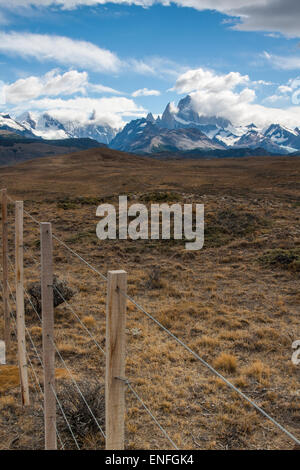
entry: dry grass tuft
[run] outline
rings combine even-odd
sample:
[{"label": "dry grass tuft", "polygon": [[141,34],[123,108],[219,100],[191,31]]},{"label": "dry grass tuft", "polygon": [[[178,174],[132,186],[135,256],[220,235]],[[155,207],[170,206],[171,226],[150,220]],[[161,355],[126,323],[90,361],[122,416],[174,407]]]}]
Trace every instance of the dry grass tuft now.
[{"label": "dry grass tuft", "polygon": [[248,377],[256,379],[259,381],[269,378],[271,371],[270,367],[262,362],[261,360],[256,360],[254,363],[249,366],[245,368],[243,368],[242,372]]},{"label": "dry grass tuft", "polygon": [[214,367],[219,370],[222,370],[231,373],[235,372],[237,369],[237,358],[231,354],[225,353],[221,353],[214,361]]},{"label": "dry grass tuft", "polygon": [[96,326],[96,321],[94,317],[90,315],[89,316],[85,316],[82,320],[84,324],[87,328],[95,328]]},{"label": "dry grass tuft", "polygon": [[19,375],[19,368],[15,366],[0,366],[0,392],[5,392],[18,386],[19,386],[20,382]]}]

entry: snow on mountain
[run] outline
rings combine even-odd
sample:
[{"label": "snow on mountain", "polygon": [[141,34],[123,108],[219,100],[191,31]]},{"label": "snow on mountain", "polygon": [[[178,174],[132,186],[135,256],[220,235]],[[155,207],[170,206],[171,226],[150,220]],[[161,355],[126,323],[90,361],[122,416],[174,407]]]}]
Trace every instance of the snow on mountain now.
[{"label": "snow on mountain", "polygon": [[253,123],[246,126],[235,126],[228,120],[219,116],[205,116],[194,109],[192,97],[188,95],[179,101],[178,106],[171,102],[167,105],[162,115],[155,118],[151,112],[144,118],[131,121],[121,130],[115,129],[108,125],[99,124],[95,111],[91,113],[90,118],[83,122],[70,118],[60,118],[53,112],[46,112],[42,113],[28,112],[24,113],[15,120],[7,114],[0,114],[0,131],[13,131],[25,136],[48,139],[90,138],[102,143],[109,144],[112,148],[128,152],[147,153],[165,150],[186,151],[200,149],[204,150],[246,148],[253,149],[260,148],[272,153],[287,154],[300,151],[300,128],[293,129],[277,124],[272,124],[266,129],[260,129]]},{"label": "snow on mountain", "polygon": [[289,152],[294,152],[300,149],[300,137],[298,128],[296,129],[291,129],[287,127],[277,124],[272,124],[264,133],[265,137],[269,138],[273,142]]},{"label": "snow on mountain", "polygon": [[224,149],[223,145],[213,141],[197,128],[176,128],[171,129],[166,127],[162,128],[155,120],[153,123],[153,115],[148,115],[146,119],[144,118],[132,121],[124,127],[124,129],[110,142],[110,147],[115,149],[129,152],[144,153],[149,153],[163,151],[184,151],[198,149]]},{"label": "snow on mountain", "polygon": [[202,131],[207,127],[213,126],[217,130],[231,125],[230,121],[216,116],[201,116],[194,110],[192,100],[189,94],[181,100],[180,100],[177,107],[172,103],[168,103],[168,104],[161,118],[157,122],[158,125],[164,128],[172,129],[190,127],[199,127]]},{"label": "snow on mountain", "polygon": [[108,125],[99,125],[93,112],[89,120],[83,123],[72,119],[66,120],[59,119],[53,116],[49,113],[44,113],[40,114],[27,112],[21,115],[18,119],[22,125],[32,132],[35,135],[45,139],[55,139],[78,138],[90,138],[99,142],[107,144],[111,141],[116,134],[117,130]]},{"label": "snow on mountain", "polygon": [[252,123],[246,126],[235,126],[228,120],[222,117],[201,115],[194,109],[192,97],[188,95],[180,100],[177,106],[173,103],[168,103],[162,115],[155,120],[151,113],[144,119],[135,120],[128,124],[111,142],[112,147],[124,151],[150,153],[160,148],[183,150],[205,149],[262,148],[271,153],[284,154],[293,153],[300,149],[300,132],[299,128],[293,130],[280,125],[274,124],[264,131]]},{"label": "snow on mountain", "polygon": [[12,132],[16,134],[22,135],[26,137],[34,137],[33,133],[24,126],[15,120],[11,118],[9,114],[6,114],[0,113],[0,131],[4,132],[5,131]]}]

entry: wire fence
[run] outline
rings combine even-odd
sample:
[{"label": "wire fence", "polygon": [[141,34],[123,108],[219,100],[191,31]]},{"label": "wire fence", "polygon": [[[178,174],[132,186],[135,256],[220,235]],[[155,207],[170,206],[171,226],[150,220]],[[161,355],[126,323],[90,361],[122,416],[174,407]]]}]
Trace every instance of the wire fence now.
[{"label": "wire fence", "polygon": [[[187,344],[168,329],[131,296],[117,286],[116,290],[118,294],[131,304],[153,324],[161,330],[173,341],[219,379],[230,389],[296,444],[300,445],[299,439],[269,414],[253,400],[227,379],[197,353],[190,348]],[[44,399],[44,391],[38,374],[44,372],[43,352],[39,352],[40,346],[36,344],[29,330],[25,324],[25,330],[30,346],[30,353],[26,352],[27,358],[33,379],[32,384],[35,389],[40,408],[43,414],[45,409],[41,403]],[[75,376],[59,348],[55,339],[50,337],[56,355],[70,379],[73,386],[80,397],[96,427],[105,441],[107,437],[104,426],[100,424]],[[132,384],[130,378],[116,376],[115,379],[123,384],[141,406],[151,419],[162,435],[174,449],[179,450],[177,445],[138,392]],[[61,300],[62,304],[70,311],[73,317],[96,347],[101,354],[106,355],[106,351],[92,332],[85,324],[76,310],[65,297],[59,288],[55,284],[51,286]],[[90,272],[100,277],[102,282],[107,284],[109,278],[56,235],[52,233],[52,239],[88,268]],[[72,427],[57,390],[51,385],[52,391],[59,411],[65,423],[76,450],[81,449],[76,433]],[[7,284],[11,301],[9,307],[16,338],[18,333],[16,320],[17,310],[16,297],[10,283],[7,279]],[[43,318],[34,304],[27,289],[24,284],[23,292],[40,325],[43,326]],[[22,247],[26,255],[39,271],[41,271],[41,262],[33,256],[24,243]],[[8,252],[7,257],[10,268],[10,274],[16,278],[15,261]],[[24,214],[39,228],[41,223],[28,211],[24,209]],[[56,433],[62,450],[66,448],[63,438],[56,426]],[[33,364],[33,359],[37,359],[39,363],[39,371],[36,370]],[[15,203],[13,199],[7,196],[8,202]],[[15,308],[10,307],[15,304]]]}]

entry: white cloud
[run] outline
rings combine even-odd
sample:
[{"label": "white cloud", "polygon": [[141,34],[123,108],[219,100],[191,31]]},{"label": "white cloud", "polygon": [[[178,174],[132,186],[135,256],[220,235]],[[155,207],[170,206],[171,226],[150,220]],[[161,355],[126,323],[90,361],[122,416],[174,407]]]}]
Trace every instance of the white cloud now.
[{"label": "white cloud", "polygon": [[77,92],[84,92],[86,88],[88,80],[88,76],[86,72],[69,71],[61,75],[54,70],[41,77],[31,76],[24,79],[20,79],[13,83],[5,87],[6,101],[9,104],[14,104],[30,100],[44,95],[49,96],[66,95],[70,95]]},{"label": "white cloud", "polygon": [[291,86],[283,85],[282,85],[278,87],[278,92],[284,94],[292,92],[292,90],[293,90]]},{"label": "white cloud", "polygon": [[104,86],[100,84],[93,84],[89,83],[87,86],[88,89],[93,92],[98,93],[107,93],[120,95],[121,93],[121,92],[110,87]]},{"label": "white cloud", "polygon": [[102,49],[90,42],[75,40],[67,37],[14,32],[6,33],[0,31],[0,52],[18,55],[26,58],[30,57],[40,61],[52,61],[65,65],[77,66],[102,72],[116,72],[121,68],[122,64],[118,57],[113,53],[105,49]]},{"label": "white cloud", "polygon": [[265,51],[262,56],[269,61],[274,67],[285,70],[299,70],[300,68],[300,56],[280,56],[271,54]]},{"label": "white cloud", "polygon": [[133,119],[134,118],[145,116],[146,111],[142,106],[138,106],[133,100],[125,97],[120,97],[100,98],[98,99],[86,97],[76,97],[71,99],[53,98],[45,98],[26,102],[26,105],[20,105],[14,108],[13,114],[16,116],[26,110],[37,111],[42,112],[46,111],[54,117],[58,118],[64,122],[72,121],[76,121],[83,124],[89,121],[93,112],[93,122],[102,125],[109,125],[115,128],[123,127],[125,118]]},{"label": "white cloud", "polygon": [[[73,39],[67,37],[51,35],[44,35],[19,32],[14,32],[6,33],[0,31],[0,53],[11,55],[16,55],[25,58],[32,58],[41,62],[49,61],[66,66],[71,66],[104,73],[131,72],[144,75],[151,75],[174,79],[185,69],[174,62],[162,57],[151,57],[144,60],[138,60],[134,58],[129,58],[122,60],[113,52],[103,49],[92,43]],[[104,89],[102,85],[98,85],[98,91],[105,92],[105,91],[117,93],[116,91],[108,88]],[[97,92],[97,87],[93,89]]]},{"label": "white cloud", "polygon": [[144,89],[139,89],[132,93],[133,98],[134,97],[147,96],[160,96],[160,91],[146,88],[142,88]]},{"label": "white cloud", "polygon": [[262,80],[256,80],[258,81],[253,81],[252,84],[255,85],[270,86],[274,85],[274,83],[272,82],[270,82]]},{"label": "white cloud", "polygon": [[68,95],[72,95],[79,92],[85,94],[89,91],[96,93],[106,93],[121,94],[118,91],[100,84],[93,84],[89,83],[87,72],[80,72],[73,70],[60,74],[58,70],[55,69],[40,77],[35,76],[31,76],[24,79],[20,79],[13,83],[5,86],[3,90],[7,104],[14,104],[21,103],[44,96],[51,97],[51,96]]},{"label": "white cloud", "polygon": [[[33,112],[48,112],[52,116],[60,119],[64,122],[73,121],[83,124],[89,123],[93,114],[93,123],[104,125],[109,125],[115,128],[120,128],[125,124],[124,120],[145,116],[146,111],[142,106],[138,106],[133,100],[123,96],[95,98],[87,95],[92,92],[93,96],[99,93],[113,93],[120,94],[120,92],[100,84],[90,84],[87,72],[80,72],[72,70],[65,73],[61,73],[55,69],[40,77],[33,76],[19,80],[9,85],[0,83],[0,104],[4,105],[10,109],[10,113],[17,116],[24,112],[29,110]],[[80,92],[82,96],[78,95]]]},{"label": "white cloud", "polygon": [[[178,78],[174,88],[180,93],[189,93],[192,98],[192,105],[195,111],[201,115],[210,116],[217,116],[229,119],[234,125],[246,125],[252,122],[256,123],[260,127],[264,127],[272,123],[277,122],[292,127],[300,126],[300,106],[292,106],[292,99],[290,102],[290,106],[283,109],[269,107],[256,103],[256,92],[247,86],[251,83],[248,76],[243,76],[237,73],[232,73],[225,75],[218,75],[212,71],[199,69],[189,71]],[[236,89],[242,86],[242,89]]]},{"label": "white cloud", "polygon": [[181,93],[189,93],[196,90],[200,91],[201,90],[211,92],[219,92],[223,90],[232,90],[238,85],[242,85],[247,83],[250,81],[248,75],[244,76],[237,72],[231,72],[226,75],[217,75],[213,72],[199,67],[198,69],[190,70],[179,77],[176,82],[174,89]]},{"label": "white cloud", "polygon": [[83,5],[90,6],[102,5],[108,3],[131,5],[138,5],[144,7],[149,7],[157,3],[168,6],[173,3],[181,7],[186,7],[193,8],[199,11],[208,10],[214,10],[239,20],[233,27],[239,30],[251,31],[278,32],[290,37],[300,37],[300,26],[299,22],[300,10],[300,2],[296,0],[194,0],[152,0],[9,0],[0,0],[0,7],[5,8],[15,8],[32,6],[41,7],[53,6],[60,7],[64,9],[72,9]]},{"label": "white cloud", "polygon": [[265,103],[269,103],[273,104],[282,105],[285,103],[287,103],[290,98],[287,96],[280,94],[275,94],[270,96],[269,96],[266,98],[264,100]]},{"label": "white cloud", "polygon": [[133,71],[136,73],[143,75],[151,75],[165,79],[176,79],[179,75],[179,74],[184,72],[187,68],[180,65],[173,61],[163,57],[156,56],[152,57],[149,57],[142,60],[130,59],[124,62],[124,67],[129,71]]}]

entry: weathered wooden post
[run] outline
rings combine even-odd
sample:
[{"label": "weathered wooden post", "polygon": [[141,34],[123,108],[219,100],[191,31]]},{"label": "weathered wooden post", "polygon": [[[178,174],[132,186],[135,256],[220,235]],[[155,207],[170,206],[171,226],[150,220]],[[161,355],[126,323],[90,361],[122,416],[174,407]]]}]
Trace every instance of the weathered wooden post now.
[{"label": "weathered wooden post", "polygon": [[57,450],[56,425],[56,409],[55,386],[55,359],[54,336],[54,318],[53,295],[53,270],[52,237],[52,229],[50,223],[41,223],[41,281],[42,303],[42,318],[43,340],[44,385],[44,416],[45,438],[45,450]]},{"label": "weathered wooden post", "polygon": [[3,259],[2,263],[3,271],[3,299],[4,321],[4,339],[5,343],[6,355],[10,350],[10,317],[8,299],[9,299],[8,282],[8,232],[7,209],[7,190],[2,188],[2,253]]},{"label": "weathered wooden post", "polygon": [[6,363],[6,359],[5,342],[1,340],[0,341],[0,365],[5,365]]},{"label": "weathered wooden post", "polygon": [[15,206],[15,259],[16,263],[15,270],[16,296],[16,313],[18,352],[18,358],[20,373],[21,392],[22,402],[23,405],[30,405],[29,395],[28,374],[26,355],[25,317],[24,314],[24,284],[23,251],[23,201],[16,201]]},{"label": "weathered wooden post", "polygon": [[125,377],[125,335],[126,313],[127,273],[121,270],[119,271],[108,271],[108,278],[107,304],[106,319],[106,381],[105,392],[106,414],[106,450],[124,450],[124,430],[125,408],[125,384],[124,380],[119,380]]}]

